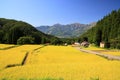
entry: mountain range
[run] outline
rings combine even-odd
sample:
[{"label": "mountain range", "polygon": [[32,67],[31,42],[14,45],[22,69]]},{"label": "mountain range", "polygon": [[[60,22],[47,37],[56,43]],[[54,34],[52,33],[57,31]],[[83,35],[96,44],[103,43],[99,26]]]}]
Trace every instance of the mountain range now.
[{"label": "mountain range", "polygon": [[84,24],[76,23],[64,25],[60,24],[55,24],[52,26],[40,26],[35,28],[38,29],[40,31],[45,32],[43,33],[53,35],[60,38],[69,38],[78,37],[92,27],[96,25],[96,22],[89,24]]}]

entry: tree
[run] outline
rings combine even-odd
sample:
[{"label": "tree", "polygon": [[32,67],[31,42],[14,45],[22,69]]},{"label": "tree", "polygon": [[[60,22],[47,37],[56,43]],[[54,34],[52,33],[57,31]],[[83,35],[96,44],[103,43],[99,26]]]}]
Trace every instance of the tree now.
[{"label": "tree", "polygon": [[3,41],[4,32],[1,30],[0,31],[0,43],[4,42]]},{"label": "tree", "polygon": [[83,41],[88,41],[88,38],[87,37],[83,37]]},{"label": "tree", "polygon": [[46,41],[45,37],[42,37],[41,41],[41,45],[42,44],[46,43]]},{"label": "tree", "polygon": [[59,39],[54,38],[54,39],[51,40],[51,44],[56,45],[61,45],[63,42]]},{"label": "tree", "polygon": [[101,40],[102,36],[101,38],[102,34],[102,31],[98,29],[96,32],[95,41],[95,43],[98,47],[100,44]]},{"label": "tree", "polygon": [[38,33],[40,32],[33,32],[31,36],[35,38],[34,42],[35,40],[35,44],[40,44],[42,41],[42,36]]},{"label": "tree", "polygon": [[29,36],[24,36],[26,37],[21,37],[17,40],[17,44],[33,44],[34,42],[34,38]]},{"label": "tree", "polygon": [[23,32],[18,28],[20,27],[12,27],[9,32],[8,35],[9,35],[8,38],[8,42],[11,44],[16,44],[18,39],[19,39],[19,37],[23,36]]}]

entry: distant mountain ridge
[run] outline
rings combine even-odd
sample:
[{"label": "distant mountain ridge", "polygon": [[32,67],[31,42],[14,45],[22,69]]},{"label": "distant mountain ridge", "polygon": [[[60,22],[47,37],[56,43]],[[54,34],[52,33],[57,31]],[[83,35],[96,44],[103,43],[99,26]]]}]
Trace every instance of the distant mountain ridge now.
[{"label": "distant mountain ridge", "polygon": [[53,35],[60,38],[69,38],[78,37],[89,29],[95,25],[96,25],[95,21],[94,23],[88,24],[84,24],[76,23],[64,25],[60,24],[55,24],[52,26],[40,26],[35,28],[38,29],[38,30],[43,32],[47,34]]}]

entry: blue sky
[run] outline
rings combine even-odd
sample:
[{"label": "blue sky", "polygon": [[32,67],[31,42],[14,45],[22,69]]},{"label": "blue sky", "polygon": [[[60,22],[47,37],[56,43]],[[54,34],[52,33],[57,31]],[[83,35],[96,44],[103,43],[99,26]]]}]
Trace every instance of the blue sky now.
[{"label": "blue sky", "polygon": [[27,22],[33,25],[33,26],[48,25],[52,25],[58,23],[65,24],[74,23],[78,22],[77,23],[89,24],[87,23],[95,22],[101,19],[106,15],[112,11],[113,10],[118,10],[120,7],[120,0],[1,0],[0,3],[0,18],[4,18],[20,20]]}]

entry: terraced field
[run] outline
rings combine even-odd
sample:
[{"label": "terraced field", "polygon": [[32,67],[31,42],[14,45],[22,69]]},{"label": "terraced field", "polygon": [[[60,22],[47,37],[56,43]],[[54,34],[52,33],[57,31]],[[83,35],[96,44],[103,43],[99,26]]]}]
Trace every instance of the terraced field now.
[{"label": "terraced field", "polygon": [[[0,50],[0,66],[3,65],[0,69],[0,79],[3,80],[119,80],[120,78],[120,61],[112,60],[108,60],[99,56],[92,54],[85,53],[78,50],[70,46],[54,46],[48,45],[50,46],[34,45],[25,45],[21,46],[13,48],[6,50]],[[25,56],[26,52],[28,52],[28,55],[25,61],[25,64],[23,65],[5,68],[4,67],[9,64],[21,64]],[[10,61],[12,62],[9,62]],[[7,64],[4,64],[5,63]]]}]

